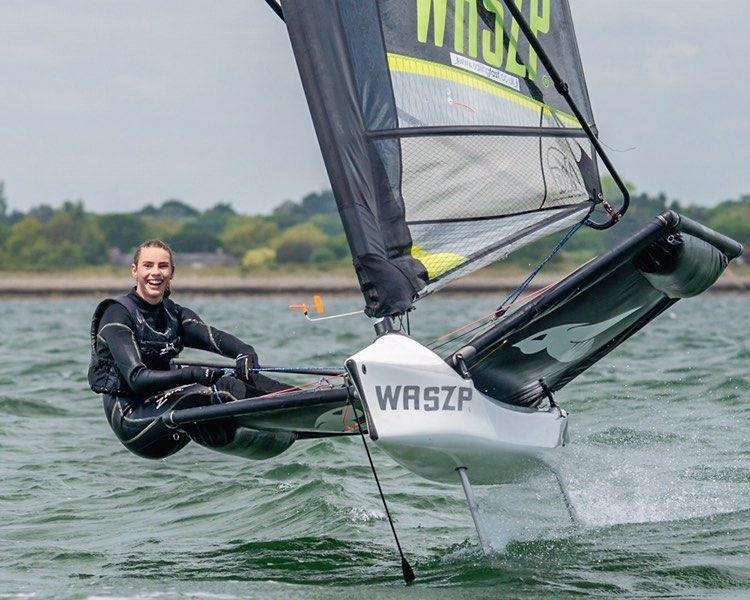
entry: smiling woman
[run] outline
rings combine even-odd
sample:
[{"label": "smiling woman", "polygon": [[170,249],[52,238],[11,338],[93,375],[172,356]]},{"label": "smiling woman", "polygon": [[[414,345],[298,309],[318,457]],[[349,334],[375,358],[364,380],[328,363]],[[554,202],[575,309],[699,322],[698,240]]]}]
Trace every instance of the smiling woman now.
[{"label": "smiling woman", "polygon": [[[105,412],[112,428],[122,443],[132,452],[146,458],[163,458],[181,449],[192,439],[201,444],[224,452],[246,456],[251,450],[235,439],[236,427],[232,419],[219,420],[187,426],[179,430],[168,427],[160,418],[165,412],[180,408],[190,408],[257,396],[288,388],[284,384],[258,374],[254,370],[258,365],[257,354],[252,346],[225,332],[205,324],[195,312],[170,300],[170,284],[175,272],[173,253],[167,244],[158,240],[151,240],[139,245],[130,268],[136,285],[127,295],[114,299],[106,299],[97,306],[91,324],[91,360],[88,377],[91,390],[102,394]],[[223,370],[195,366],[172,370],[171,362],[186,346],[200,349],[236,359],[234,373],[226,376]],[[294,441],[290,433],[285,448]]]},{"label": "smiling woman", "polygon": [[131,267],[131,273],[136,282],[136,293],[143,299],[152,304],[158,304],[164,298],[168,298],[171,292],[170,283],[174,275],[175,269],[173,254],[169,246],[159,240],[149,240],[138,247],[135,253]]}]

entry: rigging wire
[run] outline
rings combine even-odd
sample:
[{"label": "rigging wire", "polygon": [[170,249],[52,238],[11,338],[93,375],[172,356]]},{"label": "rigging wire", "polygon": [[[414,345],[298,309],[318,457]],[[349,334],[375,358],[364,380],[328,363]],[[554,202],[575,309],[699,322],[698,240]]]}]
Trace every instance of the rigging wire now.
[{"label": "rigging wire", "polygon": [[406,335],[411,336],[410,322],[409,313],[414,308],[411,308],[404,313],[396,316],[395,319],[398,323],[397,330],[402,333],[406,332]]},{"label": "rigging wire", "polygon": [[600,136],[599,140],[601,144],[609,150],[613,152],[622,153],[627,153],[635,150],[639,147],[635,146],[630,147],[619,149],[621,148],[616,148],[604,142]]},{"label": "rigging wire", "polygon": [[493,321],[495,313],[494,312],[445,334],[426,344],[427,347],[434,351],[436,351],[445,346],[470,335],[479,330],[487,324]]},{"label": "rigging wire", "polygon": [[[476,320],[459,327],[433,340],[425,345],[434,351],[446,345],[461,339],[467,338],[487,325],[499,319],[495,310],[493,312],[483,316]],[[557,284],[559,279],[522,297],[519,301],[523,304],[542,294]]]},{"label": "rigging wire", "polygon": [[504,302],[499,305],[496,312],[500,316],[505,313],[508,309],[528,287],[531,282],[542,269],[562,248],[581,227],[585,224],[586,220],[577,223],[569,230],[552,250],[517,288],[506,298]]},{"label": "rigging wire", "polygon": [[[427,346],[434,351],[467,337],[480,330],[488,324],[505,315],[511,306],[515,304],[534,279],[543,268],[587,221],[583,220],[572,226],[549,253],[519,286],[515,288],[497,308],[494,312],[456,329],[430,342]],[[528,301],[544,292],[553,286],[555,282],[527,295],[522,299]]]},{"label": "rigging wire", "polygon": [[336,379],[344,376],[344,372],[340,375],[323,377],[286,388],[266,394],[262,397],[267,398],[287,395],[286,394],[309,390],[318,391],[316,390],[333,389],[339,386],[332,383],[330,379]]}]

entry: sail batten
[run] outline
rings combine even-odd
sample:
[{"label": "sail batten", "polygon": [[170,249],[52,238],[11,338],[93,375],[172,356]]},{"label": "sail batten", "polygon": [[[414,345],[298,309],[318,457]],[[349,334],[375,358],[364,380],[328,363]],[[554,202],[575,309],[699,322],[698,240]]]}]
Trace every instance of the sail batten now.
[{"label": "sail batten", "polygon": [[[285,0],[284,11],[292,45],[365,300],[368,316],[402,314],[417,299],[532,242],[587,218],[601,188],[594,150],[582,126],[501,1],[459,0],[331,0],[324,2]],[[561,59],[557,69],[565,76],[586,126],[594,126],[567,0],[526,4],[533,30],[549,55]]]},{"label": "sail batten", "polygon": [[426,225],[442,223],[450,223],[473,222],[487,220],[496,220],[520,216],[530,214],[540,213],[546,211],[556,211],[565,208],[574,208],[579,209],[583,206],[588,207],[588,203],[584,204],[576,203],[577,204],[563,205],[552,208],[548,207],[541,207],[533,210],[523,211],[515,213],[511,213],[483,216],[461,217],[427,220],[406,220],[407,225]]},{"label": "sail batten", "polygon": [[[463,247],[470,250],[473,239],[478,238],[482,247],[464,255],[456,254],[445,256],[434,253],[430,255],[422,250],[423,256],[420,260],[428,266],[428,271],[431,275],[430,283],[420,291],[419,297],[423,297],[435,291],[449,282],[506,257],[517,249],[563,229],[568,228],[586,218],[592,209],[589,203],[583,203],[568,209],[554,209],[555,214],[529,223],[512,222],[507,224],[493,223],[492,228],[478,229],[476,223],[463,223],[467,228],[471,227],[472,231],[465,231],[460,234],[463,239]],[[543,216],[543,212],[536,212],[535,215]]]},{"label": "sail batten", "polygon": [[561,127],[555,128],[508,126],[485,126],[480,128],[467,126],[436,126],[430,127],[423,126],[419,127],[404,127],[397,129],[391,129],[375,131],[367,131],[366,135],[371,139],[378,139],[412,137],[456,136],[471,135],[496,135],[526,137],[565,137],[586,139],[587,135],[582,129]]},{"label": "sail batten", "polygon": [[[545,104],[523,94],[513,88],[494,81],[473,72],[434,62],[398,55],[389,54],[389,64],[392,73],[406,73],[458,84],[463,87],[472,88],[481,92],[497,96],[507,101],[533,111],[543,110],[547,116],[556,116],[569,126],[580,127],[580,123],[575,116],[564,111]],[[451,52],[451,57],[456,56]]]}]

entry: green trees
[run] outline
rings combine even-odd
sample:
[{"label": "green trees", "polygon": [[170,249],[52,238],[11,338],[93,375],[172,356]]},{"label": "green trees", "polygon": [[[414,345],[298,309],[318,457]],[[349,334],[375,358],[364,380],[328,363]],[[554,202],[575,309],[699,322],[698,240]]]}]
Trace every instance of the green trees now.
[{"label": "green trees", "polygon": [[63,261],[61,265],[79,266],[102,264],[106,262],[108,245],[107,240],[93,215],[89,215],[85,212],[82,201],[74,202],[65,202],[62,208],[56,212],[46,225],[46,237],[54,249],[50,256],[50,260],[58,261],[61,255]]},{"label": "green trees", "polygon": [[282,229],[288,228],[303,223],[316,216],[321,215],[325,215],[334,217],[334,222],[338,222],[340,228],[335,200],[331,191],[330,190],[319,193],[312,193],[305,196],[300,203],[295,202],[291,200],[286,200],[273,211],[273,219],[278,225]]},{"label": "green trees", "polygon": [[44,234],[44,225],[34,217],[29,216],[12,226],[4,245],[4,267],[10,270],[42,270],[49,267],[47,258],[51,251],[50,245]]},{"label": "green trees", "polygon": [[107,259],[107,246],[104,234],[93,219],[74,210],[60,210],[47,223],[43,223],[33,216],[28,216],[11,227],[3,244],[4,268],[10,270],[21,270],[40,271],[58,269],[65,269],[105,263]]},{"label": "green trees", "polygon": [[333,196],[330,191],[307,194],[299,203],[289,200],[284,202],[268,217],[238,217],[226,229],[221,239],[226,252],[242,257],[243,268],[250,269],[280,265],[313,264],[327,266],[334,264],[350,264],[349,251]]},{"label": "green trees", "polygon": [[0,224],[5,224],[7,216],[7,210],[8,206],[7,201],[7,197],[5,196],[5,192],[4,181],[0,180]]},{"label": "green trees", "polygon": [[313,264],[328,266],[348,262],[348,248],[332,194],[328,192],[308,194],[299,202],[287,201],[269,216],[238,215],[229,203],[220,203],[202,212],[177,199],[169,199],[159,206],[149,205],[134,213],[118,213],[96,214],[87,213],[81,201],[66,202],[58,209],[44,204],[7,218],[7,201],[0,181],[0,254],[6,270],[46,270],[69,269],[106,263],[110,250],[128,254],[142,241],[156,237],[167,242],[179,253],[210,253],[222,251],[241,260],[245,269],[263,268],[276,265]]},{"label": "green trees", "polygon": [[253,216],[240,216],[229,222],[221,237],[221,243],[224,250],[228,253],[240,258],[244,257],[249,250],[265,246],[280,232],[277,224],[268,218]]},{"label": "green trees", "polygon": [[727,201],[710,210],[708,214],[707,225],[741,242],[747,247],[750,242],[750,195],[745,195],[741,199],[733,201]]},{"label": "green trees", "polygon": [[157,209],[151,205],[146,206],[141,210],[141,214],[151,216],[156,216],[160,218],[177,220],[182,219],[196,217],[200,215],[199,211],[178,199],[170,199],[163,202],[161,206]]},{"label": "green trees", "polygon": [[128,252],[134,247],[144,240],[145,223],[140,216],[128,213],[112,213],[95,216],[96,220],[106,239],[109,247],[115,247],[124,252]]},{"label": "green trees", "polygon": [[220,242],[218,237],[204,226],[199,220],[192,220],[182,225],[182,226],[177,232],[167,238],[170,245],[176,252],[215,252],[220,246]]},{"label": "green trees", "polygon": [[276,259],[279,264],[300,263],[307,263],[312,261],[314,255],[321,252],[326,246],[327,237],[320,229],[309,223],[304,223],[288,229],[281,234],[276,241]]},{"label": "green trees", "polygon": [[7,210],[8,206],[4,188],[4,182],[0,179],[0,261],[4,262],[3,249],[6,240],[10,233],[10,226],[7,220]]},{"label": "green trees", "polygon": [[[222,251],[239,259],[245,270],[308,265],[323,269],[351,264],[350,252],[331,191],[309,194],[298,202],[287,200],[270,215],[260,216],[239,215],[228,203],[220,203],[202,212],[177,199],[167,200],[157,207],[150,205],[135,213],[92,214],[85,211],[82,201],[67,201],[57,209],[42,204],[23,213],[16,211],[9,215],[4,186],[0,180],[0,256],[4,270],[47,270],[70,269],[106,263],[109,252],[114,249],[129,254],[135,246],[146,239],[161,238],[182,253]],[[680,206],[665,195],[637,194],[631,185],[632,201],[626,219],[615,227],[599,232],[584,227],[570,240],[553,262],[565,268],[604,251],[626,238],[662,211],[672,208],[748,245],[750,241],[750,195],[724,202],[713,208]],[[505,263],[525,270],[536,265],[559,240],[559,235],[549,237],[511,255]],[[615,207],[618,203],[612,183],[605,180],[604,187]]]}]

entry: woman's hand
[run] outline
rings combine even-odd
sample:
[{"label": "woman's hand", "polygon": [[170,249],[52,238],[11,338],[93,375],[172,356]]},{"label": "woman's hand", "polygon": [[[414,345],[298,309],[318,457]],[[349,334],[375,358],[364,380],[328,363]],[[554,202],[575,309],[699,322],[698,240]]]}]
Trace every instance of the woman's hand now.
[{"label": "woman's hand", "polygon": [[194,382],[200,384],[207,386],[210,386],[217,382],[224,374],[224,370],[215,368],[193,366],[188,368],[191,370],[191,375]]},{"label": "woman's hand", "polygon": [[238,355],[236,359],[235,370],[235,377],[247,383],[253,383],[254,379],[253,378],[254,373],[253,369],[257,369],[259,365],[257,355],[252,348],[248,352]]}]

